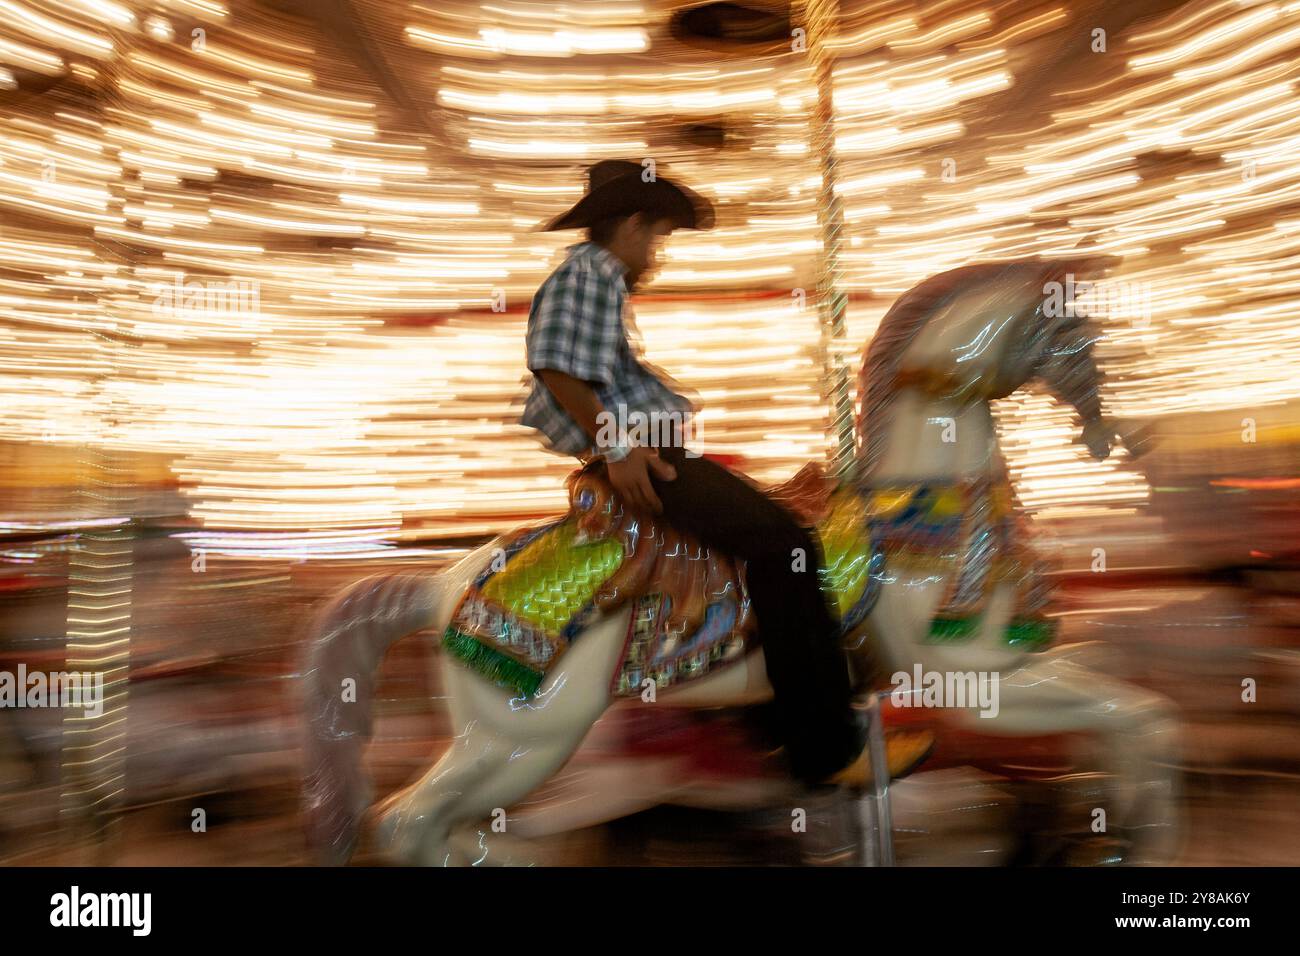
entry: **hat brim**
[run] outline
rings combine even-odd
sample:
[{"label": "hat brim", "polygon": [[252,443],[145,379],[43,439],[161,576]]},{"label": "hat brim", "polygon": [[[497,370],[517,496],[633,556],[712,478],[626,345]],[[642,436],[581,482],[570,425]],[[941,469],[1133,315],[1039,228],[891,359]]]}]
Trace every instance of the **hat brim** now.
[{"label": "hat brim", "polygon": [[590,191],[569,210],[545,224],[541,231],[552,231],[587,227],[609,218],[641,212],[660,218],[670,219],[676,228],[703,230],[713,227],[714,215],[712,204],[693,190],[661,177],[646,183],[638,172],[612,179]]}]

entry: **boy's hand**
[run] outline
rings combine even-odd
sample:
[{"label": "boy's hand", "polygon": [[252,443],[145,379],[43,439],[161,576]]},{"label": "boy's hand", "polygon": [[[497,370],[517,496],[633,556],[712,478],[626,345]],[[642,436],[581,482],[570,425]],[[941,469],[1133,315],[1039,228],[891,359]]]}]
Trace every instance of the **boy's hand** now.
[{"label": "boy's hand", "polygon": [[607,464],[607,472],[611,483],[619,496],[635,510],[656,514],[662,513],[662,504],[656,494],[650,479],[652,472],[657,479],[670,481],[676,479],[676,471],[670,464],[660,459],[656,449],[635,446],[622,461]]}]

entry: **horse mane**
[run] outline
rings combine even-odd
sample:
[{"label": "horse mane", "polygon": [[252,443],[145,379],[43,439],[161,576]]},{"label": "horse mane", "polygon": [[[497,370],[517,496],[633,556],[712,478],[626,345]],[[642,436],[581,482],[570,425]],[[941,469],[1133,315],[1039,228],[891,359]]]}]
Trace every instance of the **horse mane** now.
[{"label": "horse mane", "polygon": [[867,477],[873,473],[883,449],[901,357],[942,305],[974,284],[989,280],[1010,268],[1024,265],[1023,260],[969,264],[931,276],[903,294],[885,314],[870,344],[858,377],[859,412],[856,427],[859,444],[860,476]]}]

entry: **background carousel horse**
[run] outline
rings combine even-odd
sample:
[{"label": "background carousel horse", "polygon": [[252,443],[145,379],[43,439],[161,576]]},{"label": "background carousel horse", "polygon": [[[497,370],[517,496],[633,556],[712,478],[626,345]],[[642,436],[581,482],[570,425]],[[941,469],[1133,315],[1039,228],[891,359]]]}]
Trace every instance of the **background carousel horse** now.
[{"label": "background carousel horse", "polygon": [[[1083,667],[1068,648],[1041,650],[1052,638],[1041,568],[1025,548],[989,404],[1036,378],[1079,412],[1091,454],[1106,458],[1117,435],[1101,413],[1091,328],[1069,308],[1051,309],[1045,284],[1096,267],[1096,260],[1029,261],[968,266],[933,277],[906,293],[885,316],[868,352],[860,380],[863,409],[856,474],[841,487],[815,488],[803,517],[818,527],[850,647],[868,648],[894,672],[982,675],[999,704],[995,717],[981,717],[979,707],[950,708],[949,718],[986,734],[1035,737],[1068,732],[1100,735],[1117,791],[1109,822],[1140,839],[1139,858],[1166,859],[1177,837],[1176,718],[1165,698]],[[740,706],[771,699],[761,649],[750,646],[741,572],[724,561],[704,561],[675,533],[627,515],[576,479],[569,520],[490,542],[441,575],[388,574],[365,579],[330,601],[313,622],[306,679],[309,837],[327,861],[342,862],[350,856],[371,798],[360,760],[368,738],[375,669],[389,646],[403,635],[431,629],[443,634],[442,673],[456,735],[447,751],[421,779],[388,800],[377,815],[379,837],[400,860],[435,865],[453,862],[451,831],[518,803],[562,767],[616,697],[636,693],[648,682],[669,687],[662,701],[680,707]],[[586,600],[548,596],[534,579],[551,563],[581,548]],[[638,623],[650,608],[662,614],[648,634],[660,643],[637,654]],[[713,629],[707,651],[684,657],[663,651],[695,648],[693,634]],[[496,576],[516,562],[537,573]],[[665,589],[680,595],[676,602],[658,600]]]}]

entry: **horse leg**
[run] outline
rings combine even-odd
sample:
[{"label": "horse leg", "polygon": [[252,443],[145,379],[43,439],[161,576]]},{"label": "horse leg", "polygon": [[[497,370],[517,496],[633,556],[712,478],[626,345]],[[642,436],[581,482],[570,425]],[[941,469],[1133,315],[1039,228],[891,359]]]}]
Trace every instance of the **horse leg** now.
[{"label": "horse leg", "polygon": [[[446,831],[439,834],[429,827],[420,855],[422,859],[434,863],[442,863],[435,856],[439,851],[440,841],[450,841],[457,827],[467,824],[481,823],[475,859],[466,861],[476,865],[484,863],[490,854],[504,860],[510,848],[510,820],[506,812],[535,791],[564,766],[581,742],[583,735],[535,742],[522,746],[493,763],[488,773],[478,778],[460,794],[438,823]],[[489,846],[488,833],[494,834],[499,823],[503,847]],[[493,817],[491,828],[482,827],[481,821]]]},{"label": "horse leg", "polygon": [[625,640],[628,611],[603,619],[578,636],[531,700],[517,697],[455,661],[445,658],[442,663],[454,726],[465,728],[442,758],[417,782],[392,798],[381,811],[377,834],[399,859],[427,865],[445,865],[451,858],[449,842],[452,829],[513,805],[538,787],[568,760],[609,703],[609,684]]},{"label": "horse leg", "polygon": [[1116,825],[1132,829],[1137,847],[1155,859],[1169,861],[1177,852],[1181,829],[1179,822],[1181,811],[1177,769],[1179,726],[1173,703],[1158,694],[1093,671],[1050,651],[1027,658],[1018,668],[997,676],[998,716],[982,719],[974,709],[958,710],[959,720],[970,728],[997,734],[1026,735],[1090,731],[1103,739],[1103,760],[1119,787],[1111,813]]},{"label": "horse leg", "polygon": [[1005,585],[996,586],[988,597],[976,634],[967,642],[930,644],[925,640],[942,588],[938,582],[886,583],[871,620],[890,666],[908,674],[916,662],[928,673],[980,673],[988,675],[998,696],[997,716],[981,717],[977,708],[953,708],[950,716],[969,730],[990,735],[1029,736],[1074,732],[1095,734],[1104,741],[1102,761],[1120,788],[1110,814],[1117,824],[1138,826],[1144,847],[1165,855],[1176,853],[1181,812],[1175,763],[1178,750],[1178,721],[1172,703],[1161,695],[1099,673],[1074,660],[1078,649],[1068,646],[1031,655],[1005,645],[1004,633],[1011,616],[1013,591]]},{"label": "horse leg", "polygon": [[377,807],[376,841],[396,860],[415,865],[445,865],[451,860],[447,840],[454,821],[458,800],[468,793],[499,765],[493,754],[499,743],[493,735],[477,730],[472,724],[453,740],[449,748],[424,776]]}]

